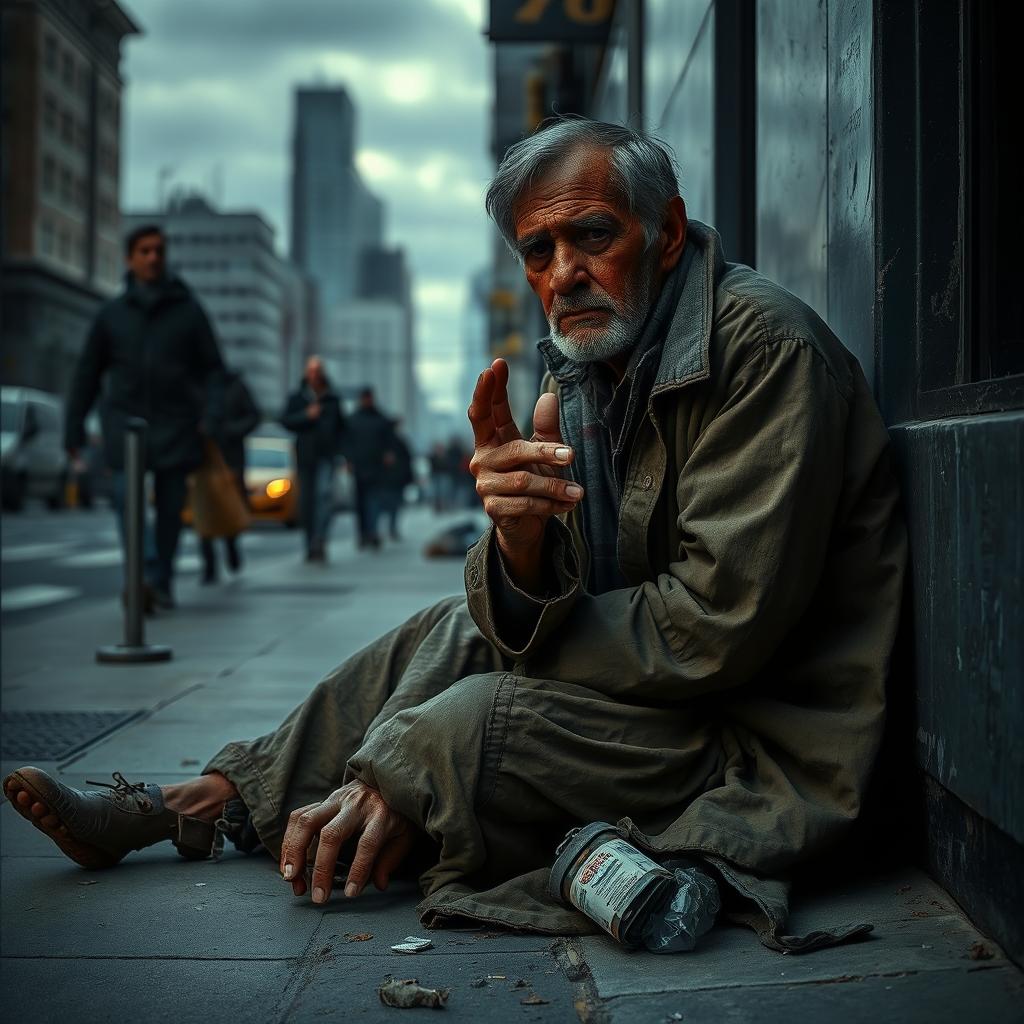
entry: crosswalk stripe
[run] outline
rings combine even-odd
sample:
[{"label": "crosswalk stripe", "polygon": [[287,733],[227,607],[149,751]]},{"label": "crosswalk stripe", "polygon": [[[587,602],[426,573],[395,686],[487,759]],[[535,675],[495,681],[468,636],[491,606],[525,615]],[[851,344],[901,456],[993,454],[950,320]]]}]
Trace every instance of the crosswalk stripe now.
[{"label": "crosswalk stripe", "polygon": [[15,562],[48,559],[63,555],[74,546],[63,542],[42,542],[18,545],[4,546],[0,552],[0,559],[4,562]]},{"label": "crosswalk stripe", "polygon": [[58,559],[54,562],[58,567],[77,569],[92,569],[118,566],[122,564],[123,558],[121,547],[82,552]]},{"label": "crosswalk stripe", "polygon": [[0,608],[6,612],[25,610],[72,599],[78,596],[83,592],[78,588],[48,585],[28,585],[0,590]]}]

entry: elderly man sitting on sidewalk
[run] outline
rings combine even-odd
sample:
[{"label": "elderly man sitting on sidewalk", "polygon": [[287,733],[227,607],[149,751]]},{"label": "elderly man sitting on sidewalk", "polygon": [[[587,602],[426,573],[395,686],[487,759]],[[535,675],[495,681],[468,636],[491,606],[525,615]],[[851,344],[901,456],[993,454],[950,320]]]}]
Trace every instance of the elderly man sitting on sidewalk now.
[{"label": "elderly man sitting on sidewalk", "polygon": [[703,859],[734,898],[730,907],[774,949],[798,951],[842,936],[786,936],[787,876],[844,835],[856,818],[882,733],[887,667],[898,616],[906,554],[886,431],[856,361],[808,306],[747,267],[726,262],[716,232],[687,218],[669,155],[648,136],[623,127],[565,117],[510,148],[488,192],[488,210],[520,260],[551,326],[540,348],[550,370],[526,440],[509,413],[506,364],[498,359],[479,378],[469,411],[475,435],[474,476],[492,525],[467,555],[466,596],[442,601],[366,647],[326,677],[274,733],[222,749],[197,780],[161,788],[123,780],[106,792],[73,790],[35,768],[19,769],[3,783],[16,808],[73,859],[90,868],[116,864],[129,851],[169,838],[186,856],[207,856],[222,833],[244,848],[266,847],[296,895],[329,900],[341,857],[350,863],[343,893],[355,898],[369,881],[381,888],[411,853],[424,895],[419,911],[426,925],[476,921],[563,935],[596,930],[587,918],[548,896],[546,875],[560,837],[574,824],[624,818],[633,842],[660,857],[685,851]]}]

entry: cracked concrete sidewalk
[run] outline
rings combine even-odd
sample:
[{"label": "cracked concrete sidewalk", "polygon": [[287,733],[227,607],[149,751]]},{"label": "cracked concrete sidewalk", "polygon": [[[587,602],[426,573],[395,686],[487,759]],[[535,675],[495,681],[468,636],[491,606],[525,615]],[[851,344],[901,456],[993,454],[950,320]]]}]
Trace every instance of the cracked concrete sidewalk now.
[{"label": "cracked concrete sidewalk", "polygon": [[[2,913],[0,1013],[6,1021],[35,1024],[57,1020],[207,1022],[224,1015],[253,1022],[402,1019],[404,1011],[381,1005],[376,988],[390,975],[450,989],[446,1019],[615,1022],[812,1021],[1016,1021],[1024,1001],[1021,974],[936,885],[914,868],[852,883],[796,907],[795,929],[843,918],[872,921],[877,929],[868,941],[795,958],[768,952],[747,930],[719,926],[694,953],[665,957],[624,952],[604,937],[559,939],[488,931],[422,931],[414,911],[418,893],[406,882],[350,902],[338,897],[322,908],[292,897],[269,858],[227,852],[220,862],[185,863],[168,844],[134,854],[114,871],[85,872],[64,859],[50,842],[22,822],[6,803],[0,810]],[[95,645],[118,636],[121,610],[114,599],[4,632],[3,710],[144,710],[144,714],[65,762],[38,762],[76,786],[119,770],[131,780],[162,783],[189,777],[224,742],[274,729],[322,675],[365,642],[433,600],[462,589],[461,561],[424,561],[409,540],[377,555],[336,548],[336,559],[326,570],[303,565],[291,556],[250,569],[241,579],[213,590],[184,586],[179,610],[149,623],[149,639],[173,645],[174,661],[153,666],[99,666],[91,660]],[[415,956],[390,952],[406,935],[428,935],[434,947]],[[439,524],[423,511],[407,516],[406,536],[423,538]]]}]

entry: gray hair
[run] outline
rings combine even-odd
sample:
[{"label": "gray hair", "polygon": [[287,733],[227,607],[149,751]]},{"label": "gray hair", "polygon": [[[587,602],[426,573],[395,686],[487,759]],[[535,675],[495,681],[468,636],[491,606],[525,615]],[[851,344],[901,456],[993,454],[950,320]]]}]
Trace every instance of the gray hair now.
[{"label": "gray hair", "polygon": [[537,178],[580,146],[596,146],[610,151],[612,185],[627,208],[642,224],[647,246],[651,246],[659,235],[666,204],[680,193],[675,168],[667,147],[649,134],[621,125],[597,121],[577,115],[552,117],[532,134],[509,148],[488,188],[485,202],[486,208],[513,254],[520,259],[516,244],[514,206]]}]

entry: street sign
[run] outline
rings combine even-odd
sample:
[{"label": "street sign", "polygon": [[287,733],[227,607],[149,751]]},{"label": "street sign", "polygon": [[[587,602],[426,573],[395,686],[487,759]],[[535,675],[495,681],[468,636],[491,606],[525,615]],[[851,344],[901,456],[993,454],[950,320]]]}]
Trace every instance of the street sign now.
[{"label": "street sign", "polygon": [[490,0],[489,39],[495,42],[543,42],[602,43],[606,40],[614,12],[615,0]]}]

